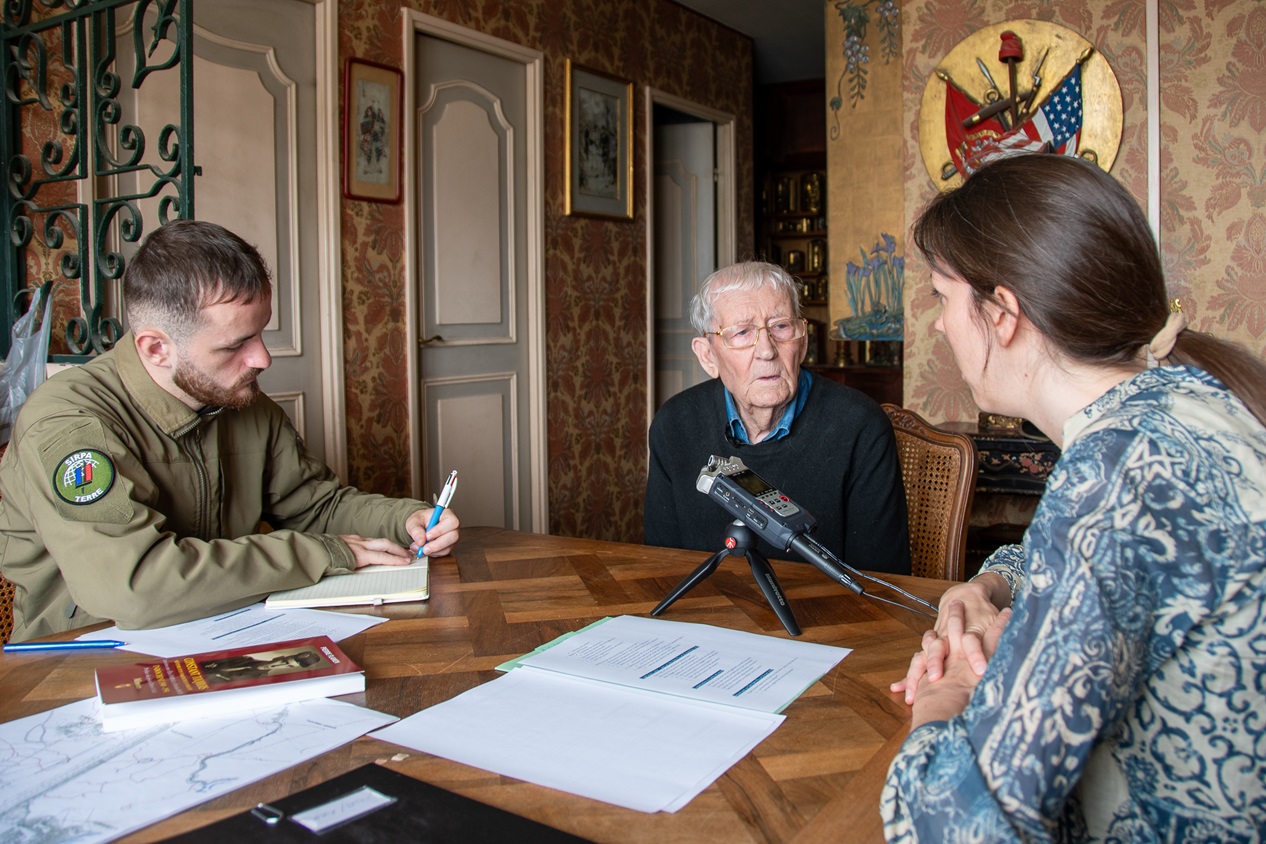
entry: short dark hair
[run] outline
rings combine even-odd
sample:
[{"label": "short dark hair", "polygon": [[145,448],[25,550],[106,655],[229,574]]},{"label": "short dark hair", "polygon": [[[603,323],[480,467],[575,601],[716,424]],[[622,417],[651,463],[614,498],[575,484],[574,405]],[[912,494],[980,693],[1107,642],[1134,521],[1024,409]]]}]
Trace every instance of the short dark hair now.
[{"label": "short dark hair", "polygon": [[251,302],[271,294],[271,273],[258,251],[239,236],[217,224],[194,220],[174,220],[158,228],[148,236],[125,270],[123,289],[125,311],[130,328],[153,327],[165,331],[177,340],[197,327],[201,310],[212,303],[240,301]]},{"label": "short dark hair", "polygon": [[[977,308],[982,310],[1000,284],[1012,291],[1026,316],[1053,346],[1070,359],[1089,364],[1121,364],[1140,359],[1141,351],[1166,324],[1170,307],[1160,255],[1145,215],[1127,189],[1095,164],[1068,156],[1034,153],[996,159],[967,178],[962,185],[931,200],[914,225],[914,241],[930,265],[939,272],[961,278],[971,286]],[[1266,425],[1266,364],[1235,344],[1189,329],[1180,332],[1167,362],[1197,366],[1223,381]]]}]

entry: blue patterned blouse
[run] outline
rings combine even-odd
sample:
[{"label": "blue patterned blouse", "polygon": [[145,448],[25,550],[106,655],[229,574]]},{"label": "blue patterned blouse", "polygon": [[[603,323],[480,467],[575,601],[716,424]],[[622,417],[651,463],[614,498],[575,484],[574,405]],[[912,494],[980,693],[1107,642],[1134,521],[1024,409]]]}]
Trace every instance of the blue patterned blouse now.
[{"label": "blue patterned blouse", "polygon": [[891,766],[881,805],[888,840],[932,842],[1034,840],[1124,842],[1168,841],[1243,842],[1266,840],[1266,430],[1220,382],[1196,368],[1168,367],[1148,370],[1111,390],[1065,423],[1063,451],[1022,545],[999,549],[984,566],[1012,583],[1014,613],[991,662],[963,714],[914,729]]}]

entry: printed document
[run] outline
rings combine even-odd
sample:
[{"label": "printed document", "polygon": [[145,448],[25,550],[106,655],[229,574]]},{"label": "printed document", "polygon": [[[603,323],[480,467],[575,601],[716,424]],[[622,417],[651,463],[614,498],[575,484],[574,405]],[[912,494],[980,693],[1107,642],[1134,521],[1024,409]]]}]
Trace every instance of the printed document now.
[{"label": "printed document", "polygon": [[768,712],[780,712],[849,653],[848,649],[733,630],[715,626],[630,616],[604,619],[540,649],[508,665],[523,665],[648,690]]},{"label": "printed document", "polygon": [[851,651],[845,649],[730,630],[711,626],[628,616],[605,620],[564,636],[507,665],[508,674],[373,733],[373,737],[516,778],[644,812],[678,811],[782,724],[782,710]]}]

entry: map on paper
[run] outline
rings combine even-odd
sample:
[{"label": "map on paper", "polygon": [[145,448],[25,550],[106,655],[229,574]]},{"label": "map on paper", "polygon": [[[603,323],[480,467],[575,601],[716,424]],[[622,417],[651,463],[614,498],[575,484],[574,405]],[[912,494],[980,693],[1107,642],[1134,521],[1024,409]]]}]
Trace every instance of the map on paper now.
[{"label": "map on paper", "polygon": [[397,719],[392,716],[340,701],[321,699],[239,714],[235,718],[159,725],[150,728],[111,733],[102,733],[95,697],[0,725],[0,840],[12,844],[74,841],[79,844],[111,840],[332,749]]}]

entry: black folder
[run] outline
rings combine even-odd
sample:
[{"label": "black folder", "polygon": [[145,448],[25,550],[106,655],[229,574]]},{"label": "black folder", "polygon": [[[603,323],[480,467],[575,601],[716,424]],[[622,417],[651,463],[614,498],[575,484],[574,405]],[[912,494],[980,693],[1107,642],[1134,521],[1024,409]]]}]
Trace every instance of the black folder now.
[{"label": "black folder", "polygon": [[[183,844],[214,844],[256,842],[287,844],[294,842],[320,842],[324,844],[370,844],[408,842],[462,842],[466,844],[593,844],[584,839],[374,764],[368,764],[326,782],[259,807],[166,840]],[[394,802],[317,834],[291,819],[293,815],[351,794],[366,785]]]}]

